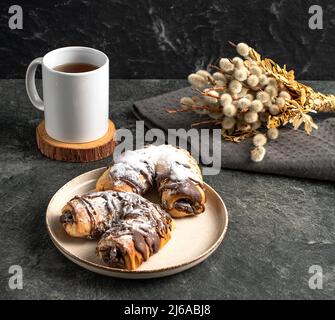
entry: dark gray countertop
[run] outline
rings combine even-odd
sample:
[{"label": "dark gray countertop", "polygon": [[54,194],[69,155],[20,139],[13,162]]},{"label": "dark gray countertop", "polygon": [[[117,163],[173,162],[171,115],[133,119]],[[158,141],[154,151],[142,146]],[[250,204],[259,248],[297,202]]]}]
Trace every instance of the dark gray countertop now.
[{"label": "dark gray countertop", "polygon": [[[52,195],[66,182],[81,173],[107,164],[109,160],[86,164],[75,164],[52,161],[42,156],[37,149],[35,141],[35,128],[43,114],[32,107],[27,98],[23,80],[0,80],[0,196],[1,200],[0,225],[0,298],[13,299],[160,299],[224,299],[249,298],[254,299],[335,298],[335,187],[332,183],[226,170],[215,176],[206,177],[206,181],[214,187],[223,198],[229,211],[230,223],[225,240],[211,257],[199,265],[185,272],[165,278],[149,280],[126,280],[110,278],[92,273],[67,260],[53,245],[47,234],[44,222],[45,210]],[[135,119],[131,110],[133,101],[180,88],[186,85],[185,81],[177,80],[111,80],[110,113],[117,127],[135,128]],[[8,284],[10,265],[20,265],[23,269],[23,290],[10,290]],[[313,290],[308,287],[309,269],[313,265],[320,265],[323,269],[323,290]],[[335,82],[313,82],[314,87],[330,92],[335,92]]]}]

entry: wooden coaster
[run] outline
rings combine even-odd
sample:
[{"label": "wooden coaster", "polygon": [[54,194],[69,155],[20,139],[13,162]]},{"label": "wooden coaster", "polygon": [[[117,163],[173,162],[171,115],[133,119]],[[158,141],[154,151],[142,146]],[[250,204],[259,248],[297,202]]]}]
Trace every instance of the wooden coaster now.
[{"label": "wooden coaster", "polygon": [[114,138],[116,129],[114,123],[109,119],[109,127],[107,132],[101,139],[86,143],[66,143],[55,140],[48,135],[45,129],[45,122],[42,120],[36,129],[36,138],[38,147],[42,154],[52,159],[68,162],[88,162],[100,160],[110,156],[113,152],[116,144]]}]

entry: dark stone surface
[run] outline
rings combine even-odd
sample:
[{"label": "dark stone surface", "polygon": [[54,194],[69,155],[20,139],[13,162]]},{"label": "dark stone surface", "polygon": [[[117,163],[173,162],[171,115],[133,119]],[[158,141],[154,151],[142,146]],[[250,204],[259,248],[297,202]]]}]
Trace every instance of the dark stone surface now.
[{"label": "dark stone surface", "polygon": [[[28,103],[23,80],[0,80],[0,199],[0,298],[11,299],[29,299],[33,298],[56,299],[196,299],[234,299],[238,298],[265,299],[277,298],[284,299],[314,299],[335,299],[335,187],[332,183],[226,170],[221,171],[218,176],[206,177],[206,181],[214,187],[224,199],[230,215],[230,223],[225,240],[211,257],[198,266],[177,275],[165,278],[139,281],[108,278],[85,270],[66,259],[53,245],[47,234],[44,222],[46,207],[51,197],[65,182],[81,173],[107,164],[109,160],[86,164],[74,164],[52,161],[42,156],[37,150],[34,137],[35,127],[43,115]],[[132,101],[184,87],[185,81],[165,80],[111,80],[111,114],[117,126],[135,129],[135,118],[131,113]],[[14,264],[22,265],[24,275],[23,290],[10,290],[8,286],[9,267]],[[323,290],[311,290],[308,285],[310,265],[322,265],[324,276]],[[316,88],[335,89],[335,83],[313,83]]]},{"label": "dark stone surface", "polygon": [[[17,2],[2,0],[0,11],[0,78],[23,78],[27,66],[31,60],[55,48],[72,45],[82,45],[98,48],[107,53],[111,62],[111,78],[184,78],[192,71],[216,61],[221,55],[230,56],[235,54],[228,44],[229,40],[236,42],[244,41],[255,47],[259,52],[297,71],[298,77],[302,79],[314,79],[333,80],[335,69],[333,45],[335,38],[335,5],[333,1],[324,1],[300,0],[296,1],[282,0],[207,0],[181,0],[177,1],[155,0],[103,0],[99,1],[87,0],[60,0],[54,1],[28,0]],[[9,13],[8,8],[14,4],[20,4],[23,9],[23,30],[10,30],[8,26]],[[310,15],[307,10],[316,3],[323,7],[323,30],[311,30],[308,25]]]}]

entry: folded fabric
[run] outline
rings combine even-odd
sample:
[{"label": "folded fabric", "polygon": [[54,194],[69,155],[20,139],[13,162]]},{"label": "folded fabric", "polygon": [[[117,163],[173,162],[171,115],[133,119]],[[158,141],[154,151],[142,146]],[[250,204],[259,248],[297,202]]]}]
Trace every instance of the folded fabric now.
[{"label": "folded fabric", "polygon": [[[319,130],[313,130],[312,134],[308,135],[302,130],[294,130],[288,126],[280,129],[280,135],[278,139],[267,144],[266,148],[267,152],[263,161],[257,163],[250,161],[251,138],[239,143],[226,142],[222,140],[221,149],[221,157],[222,155],[221,167],[225,168],[276,174],[306,178],[335,181],[335,114],[318,114],[313,116],[319,126]],[[183,113],[168,113],[165,109],[172,108],[179,108],[179,101],[182,96],[193,96],[192,89],[188,87],[169,93],[135,102],[133,108],[134,113],[138,119],[143,120],[148,128],[160,128],[164,130],[183,128],[187,130],[191,128],[193,123],[198,122],[208,118],[191,112]],[[211,144],[207,141],[200,141],[204,144],[208,144],[211,151]]]}]

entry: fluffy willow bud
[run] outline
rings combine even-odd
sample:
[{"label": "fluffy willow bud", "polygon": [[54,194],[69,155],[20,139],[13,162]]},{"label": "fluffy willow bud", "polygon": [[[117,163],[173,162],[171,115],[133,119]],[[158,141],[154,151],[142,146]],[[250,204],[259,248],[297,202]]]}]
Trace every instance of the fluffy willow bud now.
[{"label": "fluffy willow bud", "polygon": [[263,109],[263,103],[259,100],[257,99],[252,101],[250,106],[250,110],[257,112],[261,112]]},{"label": "fluffy willow bud", "polygon": [[225,93],[221,95],[220,99],[220,103],[222,106],[226,106],[232,103],[232,96],[229,94],[227,93]]},{"label": "fluffy willow bud", "polygon": [[242,59],[239,57],[234,57],[232,60],[232,61],[236,68],[240,68],[244,67],[244,63],[243,59]]},{"label": "fluffy willow bud", "polygon": [[256,134],[253,138],[253,143],[256,147],[265,145],[267,141],[267,140],[266,136],[260,133],[258,134]]},{"label": "fluffy willow bud", "polygon": [[255,162],[261,162],[263,160],[266,153],[266,150],[262,145],[251,150],[251,160]]},{"label": "fluffy willow bud", "polygon": [[239,81],[245,81],[247,79],[248,75],[248,70],[244,67],[236,69],[235,68],[234,74],[234,78]]},{"label": "fluffy willow bud", "polygon": [[259,100],[263,103],[265,103],[269,101],[270,101],[270,96],[267,92],[261,91],[259,91],[258,93],[257,91],[256,98]]},{"label": "fluffy willow bud", "polygon": [[285,105],[285,99],[282,97],[277,97],[276,100],[276,104],[277,104],[279,108],[283,108]]},{"label": "fluffy willow bud", "polygon": [[210,79],[213,79],[212,75],[207,71],[205,70],[199,70],[195,73],[203,77],[206,82],[208,81],[208,77]]},{"label": "fluffy willow bud", "polygon": [[278,115],[280,113],[280,109],[279,108],[276,104],[271,104],[273,105],[269,106],[269,111],[271,115]]},{"label": "fluffy willow bud", "polygon": [[279,96],[285,99],[286,100],[291,100],[291,95],[286,91],[281,91],[279,94]]},{"label": "fluffy willow bud", "polygon": [[219,62],[220,68],[225,72],[232,72],[234,69],[234,64],[231,63],[229,59],[225,58],[221,58]]},{"label": "fluffy willow bud", "polygon": [[255,76],[260,77],[262,74],[262,69],[256,65],[252,66],[251,66],[249,70],[251,71],[249,72],[253,75],[257,75]]},{"label": "fluffy willow bud", "polygon": [[232,129],[234,126],[236,122],[235,118],[229,117],[225,117],[222,122],[222,128],[226,129],[227,130]]},{"label": "fluffy willow bud", "polygon": [[259,76],[259,81],[260,85],[264,86],[268,85],[269,81],[268,77],[265,75],[263,74]]},{"label": "fluffy willow bud", "polygon": [[267,132],[267,135],[269,139],[273,140],[278,138],[279,134],[279,130],[276,128],[269,128]]},{"label": "fluffy willow bud", "polygon": [[244,97],[244,98],[239,99],[237,102],[237,107],[240,109],[244,109],[249,107],[251,103],[252,102],[248,99]]},{"label": "fluffy willow bud", "polygon": [[192,98],[188,97],[182,97],[180,100],[180,105],[182,109],[190,109],[193,104],[194,106],[194,102]]},{"label": "fluffy willow bud", "polygon": [[236,46],[236,50],[238,54],[244,57],[247,57],[249,54],[250,49],[248,45],[244,43],[240,43]]},{"label": "fluffy willow bud", "polygon": [[213,104],[217,103],[220,96],[218,92],[214,90],[208,90],[210,91],[206,91],[204,92],[208,94],[209,95],[204,95],[203,98],[205,102],[209,104]]},{"label": "fluffy willow bud", "polygon": [[248,85],[252,87],[256,87],[258,85],[259,81],[259,79],[257,75],[250,75],[247,80]]},{"label": "fluffy willow bud", "polygon": [[230,90],[233,94],[237,94],[241,92],[242,88],[242,86],[241,82],[240,82],[236,80],[232,80],[229,84],[229,88]]},{"label": "fluffy willow bud", "polygon": [[228,104],[223,107],[223,111],[222,109],[224,115],[228,117],[234,117],[236,115],[237,109],[233,104]]},{"label": "fluffy willow bud", "polygon": [[249,111],[245,113],[244,118],[245,122],[250,124],[255,123],[258,119],[258,113],[253,111]]},{"label": "fluffy willow bud", "polygon": [[265,91],[266,92],[271,96],[269,97],[275,97],[279,94],[278,93],[277,87],[274,86],[269,84],[269,85],[266,86]]},{"label": "fluffy willow bud", "polygon": [[202,89],[207,85],[207,81],[201,76],[197,74],[193,73],[188,76],[188,81],[191,85],[193,87],[197,89]]},{"label": "fluffy willow bud", "polygon": [[213,75],[214,80],[219,81],[221,81],[226,82],[227,80],[225,76],[225,75],[220,72],[215,72]]}]

